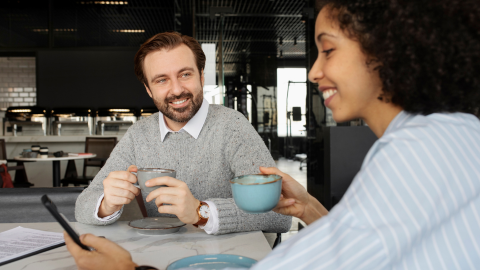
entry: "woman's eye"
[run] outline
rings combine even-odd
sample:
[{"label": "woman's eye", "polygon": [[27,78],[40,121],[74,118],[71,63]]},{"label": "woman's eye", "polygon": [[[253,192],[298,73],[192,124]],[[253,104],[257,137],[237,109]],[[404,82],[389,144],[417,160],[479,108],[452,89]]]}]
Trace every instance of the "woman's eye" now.
[{"label": "woman's eye", "polygon": [[322,53],[325,53],[327,57],[333,50],[334,49],[330,49],[328,50],[323,50]]}]

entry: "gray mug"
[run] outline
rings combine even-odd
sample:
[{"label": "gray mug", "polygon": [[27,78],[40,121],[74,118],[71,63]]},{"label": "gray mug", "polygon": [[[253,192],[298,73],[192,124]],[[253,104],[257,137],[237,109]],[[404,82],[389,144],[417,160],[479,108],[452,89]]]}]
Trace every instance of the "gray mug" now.
[{"label": "gray mug", "polygon": [[138,187],[145,193],[149,193],[161,187],[167,187],[164,185],[149,187],[145,187],[145,182],[151,179],[159,177],[168,176],[175,178],[176,178],[176,171],[171,169],[153,168],[138,168],[137,173]]}]

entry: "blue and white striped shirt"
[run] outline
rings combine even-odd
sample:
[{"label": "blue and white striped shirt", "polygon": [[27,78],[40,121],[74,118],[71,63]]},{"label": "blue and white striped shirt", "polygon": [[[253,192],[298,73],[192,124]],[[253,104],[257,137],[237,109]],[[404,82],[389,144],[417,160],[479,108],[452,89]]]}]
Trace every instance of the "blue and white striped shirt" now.
[{"label": "blue and white striped shirt", "polygon": [[254,269],[461,269],[480,269],[480,121],[474,115],[459,113],[439,113],[426,116],[401,112],[390,124],[383,136],[372,146],[354,180],[342,199],[329,214],[304,229],[296,236],[283,243],[264,259],[255,265]]}]

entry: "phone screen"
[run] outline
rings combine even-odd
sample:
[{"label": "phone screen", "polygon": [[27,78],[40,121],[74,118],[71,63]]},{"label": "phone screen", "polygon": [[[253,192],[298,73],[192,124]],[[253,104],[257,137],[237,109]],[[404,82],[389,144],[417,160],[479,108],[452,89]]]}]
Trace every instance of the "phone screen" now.
[{"label": "phone screen", "polygon": [[43,204],[57,221],[69,235],[74,241],[75,243],[84,249],[88,251],[91,251],[92,249],[82,244],[77,233],[76,232],[69,224],[68,220],[63,214],[59,213],[57,208],[55,204],[50,199],[47,195],[43,195],[41,199]]}]

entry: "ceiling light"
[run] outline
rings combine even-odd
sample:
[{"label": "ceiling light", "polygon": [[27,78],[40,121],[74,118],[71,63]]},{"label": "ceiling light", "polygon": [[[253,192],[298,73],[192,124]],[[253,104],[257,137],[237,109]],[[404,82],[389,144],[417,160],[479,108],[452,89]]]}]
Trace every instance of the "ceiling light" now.
[{"label": "ceiling light", "polygon": [[18,113],[27,112],[31,112],[31,110],[29,109],[12,109],[14,110],[10,110],[9,112]]},{"label": "ceiling light", "polygon": [[111,32],[122,33],[143,33],[146,31],[143,29],[115,29],[110,31],[113,31]]},{"label": "ceiling light", "polygon": [[128,112],[131,110],[127,109],[109,109],[110,112]]}]

